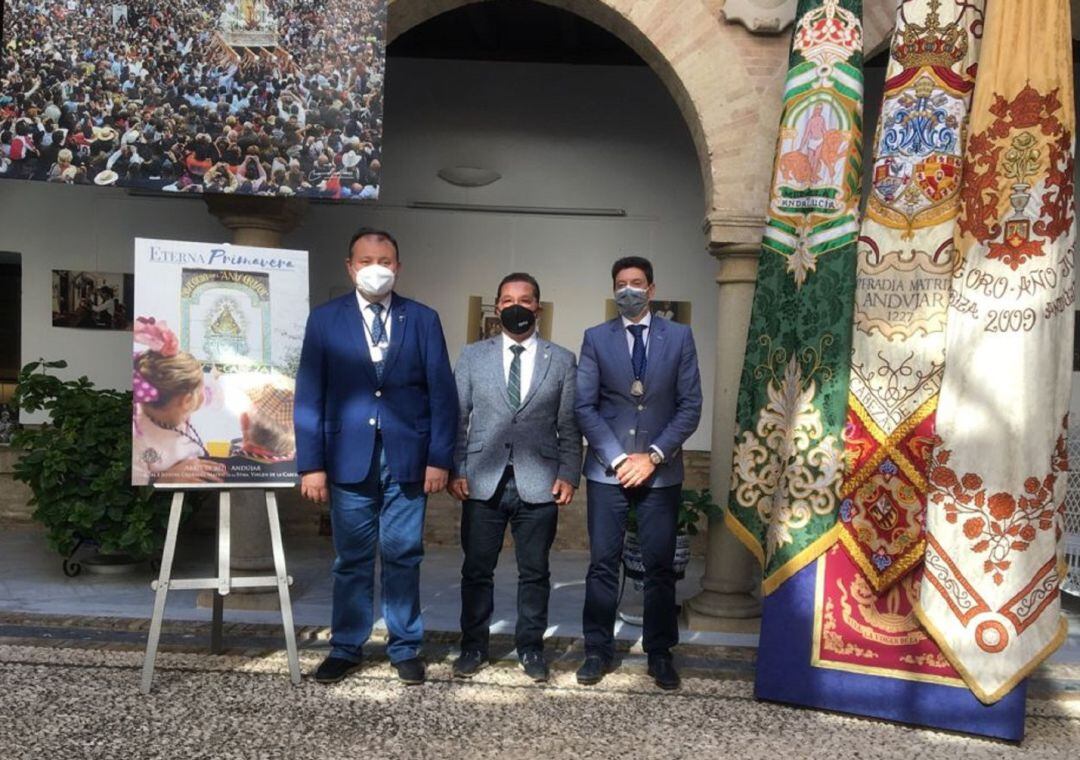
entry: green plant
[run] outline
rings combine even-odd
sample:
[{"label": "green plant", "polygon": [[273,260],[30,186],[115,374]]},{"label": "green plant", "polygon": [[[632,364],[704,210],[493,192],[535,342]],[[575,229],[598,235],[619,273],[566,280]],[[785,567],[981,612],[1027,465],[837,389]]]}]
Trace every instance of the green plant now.
[{"label": "green plant", "polygon": [[677,520],[678,531],[694,537],[699,533],[699,525],[702,518],[711,519],[723,516],[723,509],[713,502],[710,490],[706,488],[701,490],[683,490],[681,494],[681,500]]},{"label": "green plant", "polygon": [[13,403],[24,412],[47,411],[50,421],[38,427],[26,427],[18,432],[11,443],[25,452],[15,466],[14,478],[27,484],[32,492],[31,505],[35,506],[34,518],[47,527],[49,544],[63,555],[71,553],[81,539],[96,543],[104,554],[127,554],[138,559],[156,556],[163,544],[168,511],[162,508],[167,495],[131,485],[131,393],[97,388],[85,376],[64,382],[48,371],[67,367],[66,362],[39,360],[22,367]]},{"label": "green plant", "polygon": [[[720,517],[723,513],[722,508],[713,503],[710,490],[706,488],[700,491],[687,489],[682,491],[677,520],[677,532],[691,536],[696,536],[699,532],[699,524],[702,518]],[[628,515],[627,526],[627,531],[637,534],[637,527],[636,510],[632,507]]]}]

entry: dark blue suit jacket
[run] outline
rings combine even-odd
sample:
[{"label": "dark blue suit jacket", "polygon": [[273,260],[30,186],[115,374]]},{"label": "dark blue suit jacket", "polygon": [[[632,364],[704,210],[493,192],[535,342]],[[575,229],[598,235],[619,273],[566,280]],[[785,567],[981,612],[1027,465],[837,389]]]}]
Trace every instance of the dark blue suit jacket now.
[{"label": "dark blue suit jacket", "polygon": [[452,468],[458,409],[456,387],[438,314],[428,307],[394,293],[391,302],[391,336],[382,382],[378,383],[355,293],[351,292],[313,310],[308,319],[296,385],[295,419],[298,469],[301,473],[324,469],[333,483],[356,483],[366,479],[372,460],[377,418],[380,422],[383,445],[392,477],[402,483],[423,481],[426,467]]},{"label": "dark blue suit jacket", "polygon": [[629,392],[634,379],[626,332],[620,317],[586,330],[579,360],[575,409],[580,429],[588,441],[589,452],[585,460],[584,475],[588,480],[618,485],[618,480],[611,468],[611,462],[621,454],[648,452],[653,444],[661,450],[666,459],[646,485],[664,487],[683,483],[684,475],[681,447],[698,426],[702,407],[701,385],[695,344],[689,327],[653,315],[651,321],[644,398],[634,398]]}]

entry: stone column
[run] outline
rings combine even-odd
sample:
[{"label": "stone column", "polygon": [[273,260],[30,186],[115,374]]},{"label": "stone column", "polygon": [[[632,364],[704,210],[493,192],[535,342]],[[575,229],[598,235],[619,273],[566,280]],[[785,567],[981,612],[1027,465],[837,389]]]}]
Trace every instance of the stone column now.
[{"label": "stone column", "polygon": [[[748,243],[722,244],[710,243],[710,251],[718,260],[718,326],[715,381],[713,397],[712,448],[710,475],[710,488],[716,503],[723,506],[729,493],[735,428],[736,404],[756,279],[759,245]],[[755,559],[725,525],[722,518],[713,518],[709,524],[705,574],[701,580],[702,590],[683,605],[684,622],[691,630],[731,630],[745,627],[729,620],[755,618],[760,615],[760,569]]]},{"label": "stone column", "polygon": [[[281,247],[282,236],[296,228],[302,219],[307,205],[296,199],[208,194],[205,198],[208,209],[233,235],[232,244],[272,248]],[[274,575],[274,568],[263,492],[257,489],[235,489],[231,495],[230,568],[236,575]],[[279,599],[276,587],[253,589],[236,589],[224,598],[225,607],[237,609],[279,609]],[[215,592],[207,591],[199,595],[198,606],[211,606]]]}]

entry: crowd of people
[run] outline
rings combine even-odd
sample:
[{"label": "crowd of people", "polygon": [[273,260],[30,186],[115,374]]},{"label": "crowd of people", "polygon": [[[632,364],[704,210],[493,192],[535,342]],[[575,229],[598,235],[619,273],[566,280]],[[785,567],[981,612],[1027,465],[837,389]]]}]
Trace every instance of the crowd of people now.
[{"label": "crowd of people", "polygon": [[214,192],[363,199],[377,198],[379,185],[386,0],[265,0],[278,48],[248,50],[223,47],[219,19],[230,14],[231,0],[128,0],[122,5],[86,0],[4,0],[2,66],[0,70],[0,177],[82,184],[117,185],[178,192]]}]

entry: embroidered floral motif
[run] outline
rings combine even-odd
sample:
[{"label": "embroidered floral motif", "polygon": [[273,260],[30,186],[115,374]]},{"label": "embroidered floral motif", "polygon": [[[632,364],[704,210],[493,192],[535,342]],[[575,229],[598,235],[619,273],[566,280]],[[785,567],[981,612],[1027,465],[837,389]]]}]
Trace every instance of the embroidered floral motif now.
[{"label": "embroidered floral motif", "polygon": [[1028,477],[1024,482],[1024,493],[1018,496],[1005,492],[987,493],[982,478],[973,472],[959,475],[947,465],[953,452],[939,447],[933,455],[929,478],[935,488],[930,497],[932,503],[943,505],[945,520],[953,525],[961,522],[964,535],[971,543],[968,548],[974,553],[987,555],[983,565],[984,572],[990,574],[994,583],[1001,586],[1012,563],[1012,553],[1026,551],[1040,532],[1055,527],[1057,506],[1054,502],[1055,485],[1059,474],[1067,469],[1065,436],[1061,435],[1058,439],[1050,472],[1042,478]]},{"label": "embroidered floral motif", "polygon": [[961,193],[964,207],[958,222],[961,231],[988,246],[987,258],[1001,260],[1014,271],[1031,258],[1045,256],[1044,244],[1053,242],[1070,230],[1073,218],[1072,135],[1060,119],[1063,106],[1057,88],[1044,94],[1028,84],[1011,101],[997,94],[989,112],[995,117],[985,129],[971,136],[968,143],[964,168],[965,179]]},{"label": "embroidered floral motif", "polygon": [[770,560],[777,550],[793,542],[792,531],[805,527],[815,515],[829,515],[836,507],[836,486],[842,473],[843,451],[835,437],[829,434],[823,438],[821,414],[814,402],[817,391],[816,383],[810,377],[804,380],[799,362],[793,356],[786,364],[782,380],[775,379],[768,386],[768,405],[761,410],[755,432],[744,431],[735,448],[732,486],[736,500],[741,506],[755,509],[762,523],[766,525],[766,558]]}]

